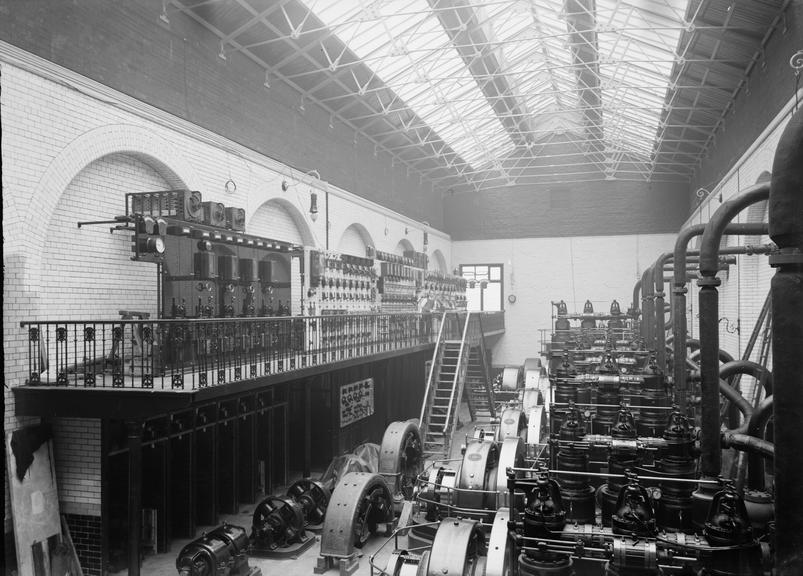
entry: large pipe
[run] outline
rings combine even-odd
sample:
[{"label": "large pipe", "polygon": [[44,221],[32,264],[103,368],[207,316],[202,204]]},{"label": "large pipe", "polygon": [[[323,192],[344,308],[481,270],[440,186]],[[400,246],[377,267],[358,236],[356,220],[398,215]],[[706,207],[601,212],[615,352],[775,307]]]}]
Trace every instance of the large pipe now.
[{"label": "large pipe", "polygon": [[727,431],[734,433],[746,433],[749,428],[749,424],[753,414],[753,406],[741,395],[739,391],[732,387],[727,381],[720,379],[718,385],[718,393],[727,398],[732,404],[732,405],[742,413],[744,420],[743,424]]},{"label": "large pipe", "polygon": [[654,272],[653,277],[654,287],[655,337],[655,348],[657,352],[657,362],[662,372],[666,372],[666,347],[664,299],[665,295],[664,290],[664,266],[673,255],[671,252],[664,252],[657,259],[653,267]]},{"label": "large pipe", "polygon": [[[773,396],[766,396],[754,411],[749,423],[747,434],[757,438],[764,438],[766,425],[772,416],[774,403]],[[764,468],[761,458],[753,454],[748,454],[748,488],[755,490],[764,490],[765,487]]]},{"label": "large pipe", "polygon": [[773,386],[773,374],[763,366],[755,362],[747,360],[734,360],[721,365],[719,369],[719,377],[728,381],[733,376],[737,374],[749,375],[756,379],[764,389],[765,397],[772,394]]},{"label": "large pipe", "polygon": [[[655,324],[653,334],[654,348],[657,352],[657,362],[663,373],[666,371],[666,321],[664,309],[665,298],[664,285],[667,280],[663,275],[664,269],[674,257],[673,252],[664,252],[658,257],[653,266],[654,297],[653,302]],[[736,264],[735,256],[730,256],[726,258],[720,258],[720,267],[726,269],[728,264]],[[697,268],[687,267],[687,273]],[[697,252],[688,252],[687,257],[692,254]],[[674,261],[671,265],[674,269]]]},{"label": "large pipe", "polygon": [[720,423],[719,404],[719,302],[717,286],[721,285],[721,280],[717,278],[719,249],[721,239],[727,225],[744,208],[769,198],[769,184],[763,183],[755,185],[719,206],[705,227],[701,240],[700,256],[699,303],[699,317],[701,352],[700,360],[701,386],[701,472],[704,477],[718,477],[721,473]]},{"label": "large pipe", "polygon": [[[725,364],[736,361],[731,354],[724,350],[720,349],[718,352],[718,357],[719,361]],[[688,356],[695,361],[699,361],[702,354],[702,348],[698,348]]]},{"label": "large pipe", "polygon": [[[683,411],[687,411],[688,390],[685,365],[687,320],[686,311],[687,275],[686,268],[688,244],[692,238],[703,233],[705,226],[701,224],[690,226],[680,231],[676,240],[673,253],[674,265],[672,297],[671,301],[673,322],[673,378],[676,397],[675,401]],[[757,235],[768,234],[768,225],[764,223],[737,224],[728,224],[725,230],[725,234],[734,235]]]},{"label": "large pipe", "polygon": [[803,349],[803,107],[791,118],[781,137],[774,157],[769,205],[769,235],[778,246],[779,252],[769,257],[769,264],[777,270],[771,282],[772,339],[773,374],[776,383],[774,395],[779,399],[774,405],[774,440],[779,449],[775,464],[775,493],[776,543],[775,570],[781,576],[803,574],[803,491],[800,486],[803,475],[803,450],[799,447],[803,435],[803,368],[800,363]]},{"label": "large pipe", "polygon": [[640,299],[640,293],[642,281],[638,279],[634,286],[633,291],[633,297],[632,304],[630,312],[635,322],[638,320]]},{"label": "large pipe", "polygon": [[[747,434],[726,432],[722,434],[721,441],[722,447],[729,448],[733,448],[750,453],[754,453],[766,458],[775,459],[775,449],[773,443],[760,438],[756,438]],[[795,574],[799,575],[799,572],[784,572],[784,574]],[[776,510],[777,508],[777,500],[776,502]]]},{"label": "large pipe", "polygon": [[641,335],[644,341],[646,350],[654,350],[653,333],[653,325],[654,312],[653,301],[654,295],[652,275],[652,266],[645,269],[642,275],[641,283],[642,299],[642,310]]}]

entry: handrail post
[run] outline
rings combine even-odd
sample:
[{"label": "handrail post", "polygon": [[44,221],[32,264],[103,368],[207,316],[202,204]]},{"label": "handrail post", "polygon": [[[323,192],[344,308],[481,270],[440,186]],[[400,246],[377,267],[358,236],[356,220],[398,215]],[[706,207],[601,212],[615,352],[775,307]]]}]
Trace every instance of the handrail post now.
[{"label": "handrail post", "polygon": [[467,312],[466,318],[463,330],[460,349],[458,356],[454,379],[452,385],[452,392],[449,405],[447,412],[445,421],[444,438],[451,435],[452,429],[452,423],[451,421],[452,411],[456,398],[457,387],[460,374],[462,370],[464,351],[465,346],[472,315],[472,312]]},{"label": "handrail post", "polygon": [[444,327],[445,326],[448,312],[443,312],[441,323],[438,334],[435,347],[433,354],[433,358],[431,363],[426,387],[419,420],[419,424],[422,428],[424,425],[424,418],[432,386],[433,376],[434,370],[442,340]]}]

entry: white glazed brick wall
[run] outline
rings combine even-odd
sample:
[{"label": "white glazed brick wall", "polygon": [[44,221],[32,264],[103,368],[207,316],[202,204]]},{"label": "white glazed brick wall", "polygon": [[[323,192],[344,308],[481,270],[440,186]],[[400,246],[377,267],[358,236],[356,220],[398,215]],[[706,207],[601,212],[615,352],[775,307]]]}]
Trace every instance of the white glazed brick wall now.
[{"label": "white glazed brick wall", "polygon": [[294,219],[290,212],[290,208],[274,200],[267,202],[258,208],[247,224],[246,229],[247,233],[278,240],[303,245],[304,239]]},{"label": "white glazed brick wall", "polygon": [[100,508],[101,494],[101,420],[89,419],[60,418],[53,422],[57,484],[59,488],[61,513],[99,516],[101,512]]},{"label": "white glazed brick wall", "polygon": [[130,235],[126,233],[110,233],[110,225],[94,225],[77,228],[76,222],[104,220],[121,211],[126,193],[153,190],[165,189],[170,185],[150,167],[137,159],[123,154],[112,154],[93,162],[78,174],[63,193],[49,222],[41,277],[42,295],[39,317],[44,320],[104,318],[118,318],[120,309],[143,311],[156,315],[156,264],[130,261],[131,247]]},{"label": "white glazed brick wall", "polygon": [[[768,265],[768,256],[738,255],[736,266],[732,266],[727,274],[719,274],[723,284],[719,287],[720,299],[720,347],[738,359],[743,355],[769,289],[774,270]],[[763,172],[771,172],[774,155],[779,140],[793,110],[789,105],[776,119],[775,125],[762,135],[753,149],[744,155],[725,178],[714,186],[684,225],[706,223],[721,203],[728,200],[755,184]],[[698,300],[696,283],[692,283],[687,298],[688,307],[694,311],[688,314],[689,330],[695,337],[699,337],[699,322],[697,316]],[[743,210],[733,222],[753,222],[766,221],[766,202]],[[727,245],[762,244],[770,241],[769,237],[765,236],[727,237]],[[750,359],[757,361],[760,343],[757,343]],[[750,384],[753,379],[744,377],[743,382]],[[738,321],[739,331],[735,330]],[[771,368],[771,355],[768,362]]]},{"label": "white glazed brick wall", "polygon": [[[23,383],[27,377],[27,331],[18,325],[23,319],[116,318],[121,308],[154,309],[150,275],[156,275],[152,265],[129,261],[129,238],[109,234],[107,225],[77,229],[76,221],[112,218],[124,211],[124,192],[181,187],[202,191],[204,199],[246,208],[248,226],[274,232],[277,239],[297,241],[323,248],[326,240],[325,195],[329,190],[330,247],[355,223],[362,223],[378,250],[392,251],[409,227],[409,238],[419,238],[415,248],[421,251],[424,226],[330,186],[323,180],[302,183],[303,176],[238,146],[174,119],[174,123],[157,121],[144,104],[142,113],[131,112],[112,98],[97,98],[85,87],[94,85],[88,80],[77,89],[0,60],[3,88],[0,94],[0,114],[3,120],[2,163],[4,250],[3,348],[5,382],[9,388]],[[99,514],[100,494],[86,489],[84,481],[97,478],[100,446],[96,443],[78,442],[84,452],[57,448],[61,503],[76,513]],[[4,430],[10,431],[39,420],[15,417],[13,393],[5,388]],[[430,250],[439,249],[449,263],[452,249],[448,235],[429,229]],[[72,446],[83,432],[81,427],[60,424],[61,446]],[[318,191],[319,218],[314,224],[309,217],[309,192]],[[12,529],[7,481],[4,531]],[[224,186],[229,178],[237,184],[236,193],[228,193]],[[281,180],[288,180],[289,190],[282,191]]]},{"label": "white glazed brick wall", "polygon": [[[597,312],[607,312],[613,299],[617,299],[624,312],[629,307],[634,283],[639,279],[644,268],[650,265],[660,253],[670,250],[674,243],[673,234],[559,238],[536,238],[507,240],[459,241],[453,243],[453,257],[455,264],[502,264],[504,268],[505,333],[493,350],[494,365],[521,365],[526,358],[539,356],[541,349],[541,329],[551,330],[552,301],[566,300],[570,311],[581,312],[586,299],[591,299]],[[517,300],[513,305],[507,302],[508,294],[516,294]]]},{"label": "white glazed brick wall", "polygon": [[362,237],[356,227],[351,226],[344,231],[336,246],[336,250],[341,253],[362,257],[365,257],[366,253],[366,246]]}]

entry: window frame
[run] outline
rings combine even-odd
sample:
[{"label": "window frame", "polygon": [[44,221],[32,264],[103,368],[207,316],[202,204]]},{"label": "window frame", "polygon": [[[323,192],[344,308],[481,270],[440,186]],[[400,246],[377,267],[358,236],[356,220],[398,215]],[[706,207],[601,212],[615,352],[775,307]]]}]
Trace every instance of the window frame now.
[{"label": "window frame", "polygon": [[[459,275],[465,279],[464,270],[470,268],[475,270],[479,267],[488,267],[488,284],[494,283],[499,284],[499,307],[498,311],[505,311],[504,263],[472,263],[470,264],[459,264]],[[486,289],[480,289],[480,311],[487,311],[485,308],[485,296]],[[491,280],[491,268],[499,268],[499,280]],[[467,282],[471,281],[467,279]]]}]

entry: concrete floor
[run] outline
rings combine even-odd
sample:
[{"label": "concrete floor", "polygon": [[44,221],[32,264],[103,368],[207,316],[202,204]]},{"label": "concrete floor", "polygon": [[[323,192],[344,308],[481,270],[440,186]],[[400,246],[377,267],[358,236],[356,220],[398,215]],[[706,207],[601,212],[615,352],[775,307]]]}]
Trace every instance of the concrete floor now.
[{"label": "concrete floor", "polygon": [[[249,556],[249,565],[261,569],[263,576],[312,576],[320,550],[319,537],[315,535],[316,541],[307,551],[294,558],[286,559],[270,559]],[[177,576],[175,564],[176,556],[190,540],[173,540],[169,552],[145,556],[141,569],[142,576]],[[385,568],[389,557],[394,549],[394,542],[384,537],[375,537],[370,540],[362,550],[362,555],[359,559],[359,567],[354,574],[358,576],[367,576],[372,574],[369,557],[376,554],[375,565],[381,569]],[[461,425],[454,434],[451,450],[451,458],[460,458],[461,445],[465,443],[465,436],[473,434],[474,424],[470,423],[467,405],[462,405],[458,421],[466,424]],[[243,527],[250,533],[254,506],[249,504],[241,507],[239,515],[221,515],[220,523],[226,522]],[[398,543],[400,548],[404,548],[408,545],[406,536],[399,536]],[[340,573],[334,568],[325,573],[332,576],[336,576]],[[213,527],[199,527],[198,534]],[[127,575],[128,571],[114,573],[120,576]],[[274,493],[283,494],[283,489],[279,488]],[[373,574],[382,574],[377,570],[373,570]]]}]

